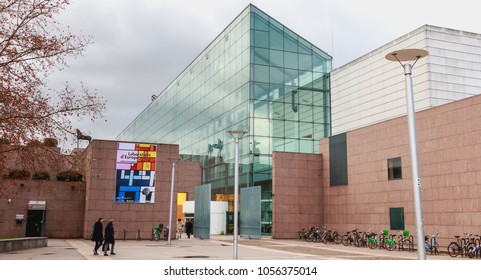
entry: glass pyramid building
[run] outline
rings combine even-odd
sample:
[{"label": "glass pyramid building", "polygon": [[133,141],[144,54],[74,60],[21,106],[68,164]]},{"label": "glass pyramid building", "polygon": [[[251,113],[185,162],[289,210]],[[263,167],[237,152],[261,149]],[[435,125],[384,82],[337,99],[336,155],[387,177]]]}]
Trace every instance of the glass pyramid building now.
[{"label": "glass pyramid building", "polygon": [[264,234],[268,234],[271,225],[272,155],[273,151],[312,153],[319,153],[319,139],[331,135],[330,108],[330,91],[329,74],[331,70],[331,57],[254,6],[250,5],[197,56],[194,61],[117,136],[117,140],[172,144],[178,144],[182,160],[198,161],[202,167],[202,182],[212,184],[212,200],[233,201],[234,143],[228,130],[245,130],[249,132],[240,140],[240,187],[261,186],[262,194],[262,222]]}]

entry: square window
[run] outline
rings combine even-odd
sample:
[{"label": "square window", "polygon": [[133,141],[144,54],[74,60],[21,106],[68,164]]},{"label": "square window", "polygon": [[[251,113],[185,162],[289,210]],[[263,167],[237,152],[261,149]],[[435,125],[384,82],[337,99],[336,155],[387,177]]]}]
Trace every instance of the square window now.
[{"label": "square window", "polygon": [[388,159],[387,163],[388,165],[388,180],[395,180],[402,179],[402,166],[401,157],[397,157],[399,158],[394,158]]}]

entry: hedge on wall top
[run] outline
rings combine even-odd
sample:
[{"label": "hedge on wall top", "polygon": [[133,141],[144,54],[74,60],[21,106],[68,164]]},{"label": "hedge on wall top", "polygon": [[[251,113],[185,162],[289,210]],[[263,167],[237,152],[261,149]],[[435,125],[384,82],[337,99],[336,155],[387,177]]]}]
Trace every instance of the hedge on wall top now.
[{"label": "hedge on wall top", "polygon": [[48,172],[44,171],[37,171],[32,175],[32,179],[35,180],[50,180],[50,174]]},{"label": "hedge on wall top", "polygon": [[57,147],[58,145],[58,140],[54,138],[45,138],[43,144],[48,147]]},{"label": "hedge on wall top", "polygon": [[28,179],[30,176],[30,172],[24,169],[13,169],[15,170],[10,170],[6,176],[7,178],[12,179]]},{"label": "hedge on wall top", "polygon": [[76,171],[70,170],[66,170],[57,174],[57,181],[73,181],[77,182],[82,181],[83,177],[83,175]]}]

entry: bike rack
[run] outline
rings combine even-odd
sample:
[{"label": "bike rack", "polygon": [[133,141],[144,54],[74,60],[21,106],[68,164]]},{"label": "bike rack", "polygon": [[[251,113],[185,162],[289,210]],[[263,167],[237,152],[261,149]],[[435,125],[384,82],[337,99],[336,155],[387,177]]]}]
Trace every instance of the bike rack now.
[{"label": "bike rack", "polygon": [[410,234],[409,239],[411,242],[411,246],[410,246],[411,248],[409,249],[411,252],[414,251],[414,237],[415,236],[411,235]]},{"label": "bike rack", "polygon": [[[476,246],[476,248],[480,248],[477,246],[480,246],[481,240],[480,238],[481,238],[481,237],[480,237],[476,238],[472,241],[474,241],[474,246]],[[480,250],[476,250],[476,254],[475,257],[478,258],[481,256],[481,252],[478,251]]]}]

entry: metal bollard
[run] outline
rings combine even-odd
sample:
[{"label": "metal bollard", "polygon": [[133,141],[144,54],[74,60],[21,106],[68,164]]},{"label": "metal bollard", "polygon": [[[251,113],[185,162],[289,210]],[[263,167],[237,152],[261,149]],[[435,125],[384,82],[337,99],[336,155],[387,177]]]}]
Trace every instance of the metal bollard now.
[{"label": "metal bollard", "polygon": [[126,230],[124,227],[123,234],[123,240],[126,241]]}]

